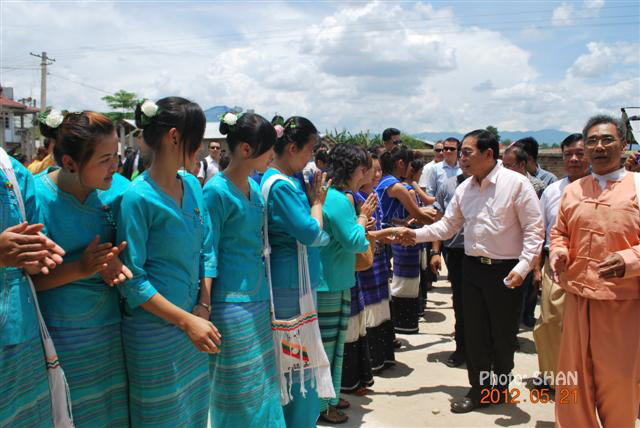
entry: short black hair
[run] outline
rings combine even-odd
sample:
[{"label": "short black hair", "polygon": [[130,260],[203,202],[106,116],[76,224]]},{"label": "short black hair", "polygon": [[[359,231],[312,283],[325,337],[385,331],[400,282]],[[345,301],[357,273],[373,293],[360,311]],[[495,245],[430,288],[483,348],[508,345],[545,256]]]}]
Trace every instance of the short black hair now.
[{"label": "short black hair", "polygon": [[494,161],[499,159],[499,145],[497,137],[492,133],[484,129],[478,129],[468,133],[464,135],[463,140],[469,137],[472,137],[476,139],[476,145],[479,151],[482,152],[486,151],[488,149],[492,149]]},{"label": "short black hair", "polygon": [[401,134],[400,130],[399,130],[395,128],[388,128],[383,131],[382,136],[382,140],[384,141],[388,141],[394,136],[399,135]]},{"label": "short black hair", "polygon": [[579,133],[573,133],[568,136],[562,141],[560,146],[562,151],[563,151],[568,147],[580,141],[583,141],[583,135]]},{"label": "short black hair", "polygon": [[508,153],[513,153],[518,164],[523,163],[527,164],[528,160],[528,153],[521,147],[517,145],[511,145],[510,147],[506,149],[504,153],[505,155]]},{"label": "short black hair", "polygon": [[530,136],[518,140],[513,144],[519,146],[530,156],[537,162],[539,149],[539,144],[535,138]]},{"label": "short black hair", "polygon": [[615,127],[618,134],[618,137],[623,144],[627,143],[626,142],[626,126],[622,121],[615,118],[609,115],[597,115],[590,118],[583,129],[582,135],[584,140],[586,141],[588,132],[591,128],[597,125],[604,124],[613,124]]},{"label": "short black hair", "polygon": [[462,145],[461,141],[454,137],[448,137],[442,141],[443,145],[447,142],[455,142],[458,152],[461,148],[461,144]]}]

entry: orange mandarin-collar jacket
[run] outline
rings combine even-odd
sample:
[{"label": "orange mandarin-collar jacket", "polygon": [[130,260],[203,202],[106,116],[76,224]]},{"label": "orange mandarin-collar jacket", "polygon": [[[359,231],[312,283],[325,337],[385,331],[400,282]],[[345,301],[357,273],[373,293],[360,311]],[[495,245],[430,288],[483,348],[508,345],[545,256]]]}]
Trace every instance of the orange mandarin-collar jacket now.
[{"label": "orange mandarin-collar jacket", "polygon": [[[604,300],[627,300],[640,298],[640,212],[632,173],[628,173],[619,181],[608,181],[603,192],[592,174],[568,185],[563,194],[556,222],[551,232],[551,253],[566,252],[569,258],[568,269],[559,277],[561,286],[567,291],[589,299]],[[625,260],[625,275],[621,278],[603,279],[598,276],[597,264],[612,252],[618,253]]]}]

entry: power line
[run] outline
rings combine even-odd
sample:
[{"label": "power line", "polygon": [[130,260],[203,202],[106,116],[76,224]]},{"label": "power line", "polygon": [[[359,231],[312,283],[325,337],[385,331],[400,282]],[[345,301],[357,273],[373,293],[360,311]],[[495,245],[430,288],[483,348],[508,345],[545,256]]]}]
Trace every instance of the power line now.
[{"label": "power line", "polygon": [[104,90],[88,84],[70,79],[57,74],[52,73],[48,73],[49,75],[60,79],[65,80],[78,85],[95,90],[101,92],[108,94],[112,94],[112,92]]}]

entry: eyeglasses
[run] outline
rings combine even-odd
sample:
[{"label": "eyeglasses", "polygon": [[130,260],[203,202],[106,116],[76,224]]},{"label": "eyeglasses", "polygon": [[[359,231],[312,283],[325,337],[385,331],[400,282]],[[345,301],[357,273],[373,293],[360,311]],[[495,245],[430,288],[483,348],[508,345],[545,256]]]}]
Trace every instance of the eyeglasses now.
[{"label": "eyeglasses", "polygon": [[434,152],[439,153],[443,152],[443,149],[434,149]]},{"label": "eyeglasses", "polygon": [[593,148],[597,146],[600,141],[604,147],[607,147],[612,145],[618,140],[614,137],[610,135],[603,135],[605,136],[597,137],[598,136],[589,137],[585,142],[585,147]]},{"label": "eyeglasses", "polygon": [[446,152],[453,152],[457,151],[457,148],[455,147],[444,147],[443,151],[444,150]]},{"label": "eyeglasses", "polygon": [[215,146],[213,147],[209,147],[209,150],[220,150],[220,147],[219,146]]}]

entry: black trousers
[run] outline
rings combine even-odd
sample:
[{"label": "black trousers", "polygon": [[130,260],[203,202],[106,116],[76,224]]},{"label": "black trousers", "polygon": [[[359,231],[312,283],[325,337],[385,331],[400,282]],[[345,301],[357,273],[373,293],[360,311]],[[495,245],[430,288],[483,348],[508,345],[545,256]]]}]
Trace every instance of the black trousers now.
[{"label": "black trousers", "polygon": [[455,332],[456,352],[465,355],[464,330],[463,297],[462,278],[464,253],[464,249],[448,248],[445,254],[445,261],[448,271],[448,279],[451,284],[453,305],[455,320]]},{"label": "black trousers", "polygon": [[523,297],[522,309],[520,318],[523,322],[527,320],[535,320],[535,309],[537,302],[537,291],[533,287],[533,272],[530,272],[525,278],[521,287],[523,290]]},{"label": "black trousers", "polygon": [[[494,265],[486,265],[471,257],[463,256],[463,307],[468,378],[472,388],[468,395],[479,401],[483,388],[495,387],[503,390],[508,387],[508,381],[503,381],[510,375],[514,365],[514,353],[516,348],[519,316],[522,303],[522,288],[509,289],[502,282],[517,262],[513,261]],[[492,385],[491,371],[502,381]]]}]

